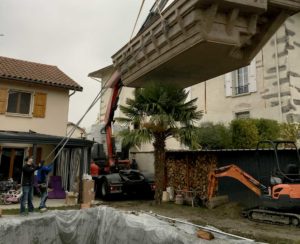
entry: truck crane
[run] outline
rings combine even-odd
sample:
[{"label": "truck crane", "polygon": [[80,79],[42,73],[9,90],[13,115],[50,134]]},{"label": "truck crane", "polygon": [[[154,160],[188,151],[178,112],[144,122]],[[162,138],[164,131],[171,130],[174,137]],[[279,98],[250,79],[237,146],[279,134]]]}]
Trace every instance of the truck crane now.
[{"label": "truck crane", "polygon": [[[217,178],[225,177],[229,177],[237,180],[247,187],[259,197],[259,207],[253,208],[243,211],[243,215],[254,221],[267,222],[277,224],[282,224],[299,226],[300,222],[300,162],[298,150],[294,142],[288,141],[262,141],[258,143],[257,150],[260,145],[267,143],[271,145],[274,151],[275,161],[274,169],[271,175],[269,186],[264,185],[245,172],[237,166],[233,164],[218,168],[211,171],[209,175],[208,184],[207,204],[212,200],[216,190],[218,182]],[[278,156],[278,146],[282,144],[294,145],[298,161],[294,163],[286,163],[280,164]]]},{"label": "truck crane", "polygon": [[[138,170],[130,168],[130,163],[129,159],[119,159],[114,147],[113,132],[113,123],[114,113],[117,107],[119,95],[121,91],[122,87],[120,76],[116,72],[106,84],[106,88],[111,88],[112,90],[109,102],[107,108],[104,121],[104,125],[101,130],[101,136],[105,136],[106,140],[105,139],[107,151],[105,157],[105,158],[94,155],[93,161],[100,167],[100,174],[94,177],[96,189],[96,195],[106,199],[110,198],[113,195],[140,193],[146,194],[152,196],[154,193],[155,188],[154,179],[154,174],[146,172],[141,172]],[[95,144],[94,147],[104,146],[103,145]]]}]

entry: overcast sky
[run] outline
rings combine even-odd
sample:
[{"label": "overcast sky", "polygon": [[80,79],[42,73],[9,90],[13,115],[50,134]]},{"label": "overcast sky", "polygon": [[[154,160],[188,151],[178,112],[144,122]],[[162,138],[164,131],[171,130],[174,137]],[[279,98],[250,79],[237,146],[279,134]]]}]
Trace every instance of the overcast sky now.
[{"label": "overcast sky", "polygon": [[[112,63],[111,56],[123,46],[129,40],[142,0],[52,0],[48,1],[36,0],[0,0],[0,56],[8,57],[59,66],[59,68],[83,87],[83,92],[78,92],[71,97],[69,115],[69,120],[76,123],[85,111],[100,89],[99,83],[87,77],[88,73],[104,67]],[[88,127],[96,121],[97,114],[99,113],[99,103],[87,116],[86,119],[82,122],[81,126]],[[141,24],[146,17],[155,0],[146,0],[139,24]]]}]

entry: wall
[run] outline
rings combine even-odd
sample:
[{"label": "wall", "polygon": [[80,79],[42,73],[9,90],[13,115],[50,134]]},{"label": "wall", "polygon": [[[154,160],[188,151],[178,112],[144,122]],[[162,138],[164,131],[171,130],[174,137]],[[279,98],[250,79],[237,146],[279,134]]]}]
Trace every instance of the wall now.
[{"label": "wall", "polygon": [[131,152],[130,155],[130,161],[133,157],[135,158],[138,165],[138,168],[140,171],[154,173],[154,156],[153,151],[148,151],[150,152]]},{"label": "wall", "polygon": [[27,91],[32,92],[42,92],[47,93],[47,98],[46,113],[45,118],[35,118],[31,116],[23,117],[25,116],[14,116],[2,114],[0,116],[0,130],[24,131],[28,132],[30,130],[34,131],[38,133],[53,135],[64,136],[66,132],[66,128],[68,120],[69,100],[69,91],[65,89],[58,88],[47,86],[43,86],[21,82],[4,80],[1,80],[0,87]]},{"label": "wall", "polygon": [[[76,127],[71,137],[72,138],[78,138],[80,139],[86,137],[86,133],[81,129],[77,127]],[[74,129],[75,125],[71,124],[68,124],[67,127],[66,135],[68,135],[69,132]]]}]

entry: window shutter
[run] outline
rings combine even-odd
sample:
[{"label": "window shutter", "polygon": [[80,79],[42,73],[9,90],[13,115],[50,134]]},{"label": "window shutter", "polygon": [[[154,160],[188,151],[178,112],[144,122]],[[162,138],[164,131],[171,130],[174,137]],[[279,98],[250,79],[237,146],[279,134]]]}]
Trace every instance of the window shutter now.
[{"label": "window shutter", "polygon": [[44,118],[45,116],[46,108],[46,104],[47,94],[45,93],[35,93],[34,103],[33,116],[39,118]]},{"label": "window shutter", "polygon": [[225,76],[225,93],[226,97],[231,96],[232,96],[232,73],[230,72],[231,73],[226,73]]},{"label": "window shutter", "polygon": [[6,111],[7,106],[8,90],[7,88],[0,88],[0,114],[4,114]]},{"label": "window shutter", "polygon": [[249,78],[248,76],[249,84],[249,92],[256,92],[257,90],[257,86],[256,82],[257,84],[256,73],[256,61],[257,60],[253,59],[249,66],[248,65],[249,69],[249,73],[248,71]]}]

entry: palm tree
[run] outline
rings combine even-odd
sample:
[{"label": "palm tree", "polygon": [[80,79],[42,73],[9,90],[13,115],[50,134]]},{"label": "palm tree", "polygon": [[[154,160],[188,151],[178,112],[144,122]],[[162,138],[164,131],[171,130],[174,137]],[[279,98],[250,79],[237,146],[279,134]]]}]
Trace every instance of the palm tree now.
[{"label": "palm tree", "polygon": [[202,112],[198,111],[195,103],[197,98],[187,102],[188,92],[183,89],[177,88],[173,86],[159,85],[151,85],[145,88],[135,90],[134,99],[126,99],[126,106],[120,106],[120,109],[126,117],[120,118],[116,118],[117,121],[127,126],[133,128],[124,130],[119,134],[123,139],[123,144],[132,146],[153,142],[154,150],[155,185],[156,183],[155,199],[156,203],[161,203],[162,193],[166,186],[166,172],[165,155],[166,139],[170,137],[176,138],[183,144],[195,148],[199,147],[197,139],[197,127],[193,124],[202,118]]}]

